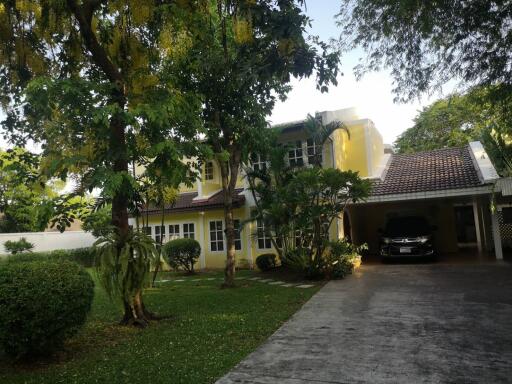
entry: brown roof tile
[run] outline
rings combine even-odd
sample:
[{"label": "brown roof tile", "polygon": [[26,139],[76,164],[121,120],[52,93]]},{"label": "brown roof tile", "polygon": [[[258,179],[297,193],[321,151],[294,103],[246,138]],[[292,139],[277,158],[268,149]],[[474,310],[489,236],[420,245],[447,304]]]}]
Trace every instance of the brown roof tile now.
[{"label": "brown roof tile", "polygon": [[412,193],[454,189],[461,189],[475,187],[482,185],[474,165],[468,145],[464,147],[440,149],[412,154],[393,154],[387,171],[383,180],[377,180],[373,182],[372,196]]},{"label": "brown roof tile", "polygon": [[[174,205],[169,205],[165,207],[165,212],[179,212],[198,211],[218,209],[223,209],[223,199],[222,192],[221,190],[207,199],[197,200],[193,200],[198,196],[197,192],[180,193]],[[245,201],[245,196],[239,194],[244,190],[240,188],[235,190],[235,196],[233,203],[234,209],[244,205]],[[159,213],[161,212],[161,208],[157,207],[150,207],[147,212],[150,214]]]}]

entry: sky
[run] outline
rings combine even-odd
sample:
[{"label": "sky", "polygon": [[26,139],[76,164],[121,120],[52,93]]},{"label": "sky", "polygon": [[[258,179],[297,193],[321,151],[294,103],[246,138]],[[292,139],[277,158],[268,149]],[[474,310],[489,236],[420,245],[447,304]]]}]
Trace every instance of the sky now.
[{"label": "sky", "polygon": [[[366,75],[358,82],[353,74],[353,68],[364,54],[361,50],[355,50],[344,55],[341,59],[343,76],[338,77],[338,87],[330,87],[328,94],[322,94],[315,89],[315,78],[292,81],[293,89],[286,100],[277,104],[271,116],[271,123],[274,124],[303,119],[309,114],[322,111],[356,107],[360,113],[361,118],[368,118],[372,120],[382,135],[385,143],[392,144],[398,135],[413,125],[413,119],[422,108],[430,104],[443,95],[437,94],[430,98],[426,97],[419,101],[405,104],[397,104],[393,102],[392,81],[388,71],[373,72]],[[330,38],[339,36],[340,28],[336,26],[334,17],[339,11],[341,0],[308,0],[307,5],[307,14],[313,20],[310,32],[325,41]]]}]

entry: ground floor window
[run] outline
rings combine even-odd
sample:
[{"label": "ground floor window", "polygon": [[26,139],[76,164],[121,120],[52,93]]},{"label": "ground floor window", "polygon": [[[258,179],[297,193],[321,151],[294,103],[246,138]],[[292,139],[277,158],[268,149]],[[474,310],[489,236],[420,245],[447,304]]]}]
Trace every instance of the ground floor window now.
[{"label": "ground floor window", "polygon": [[240,220],[236,219],[235,221],[234,219],[235,237],[235,250],[240,250],[242,249],[241,234],[241,225]]},{"label": "ground floor window", "polygon": [[183,225],[183,237],[186,238],[195,239],[195,227],[194,223],[186,223],[184,224]]},{"label": "ground floor window", "polygon": [[169,225],[169,240],[171,240],[178,239],[180,236],[180,225],[178,224],[173,224]]},{"label": "ground floor window", "polygon": [[223,227],[223,223],[221,219],[216,221],[212,221],[209,223],[210,243],[210,247],[211,251],[222,251],[224,250]]},{"label": "ground floor window", "polygon": [[162,244],[165,240],[165,226],[156,226],[155,229],[155,241],[158,243],[162,242]]},{"label": "ground floor window", "polygon": [[142,228],[142,231],[145,235],[152,236],[152,227],[146,226]]},{"label": "ground floor window", "polygon": [[261,249],[270,249],[271,247],[271,239],[269,231],[265,227],[263,220],[259,219],[257,221],[257,230],[258,248]]}]

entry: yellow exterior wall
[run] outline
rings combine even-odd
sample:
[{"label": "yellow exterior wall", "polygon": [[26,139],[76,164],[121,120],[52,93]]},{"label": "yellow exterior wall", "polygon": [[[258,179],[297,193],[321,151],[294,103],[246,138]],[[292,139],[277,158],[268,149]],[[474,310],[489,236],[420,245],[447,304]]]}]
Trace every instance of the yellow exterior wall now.
[{"label": "yellow exterior wall", "polygon": [[[381,136],[370,120],[362,119],[345,123],[351,135],[341,128],[333,132],[330,139],[325,142],[322,153],[323,161],[323,167],[333,167],[343,170],[349,170],[358,171],[361,177],[370,177],[371,170],[376,168],[382,157],[384,150]],[[195,223],[195,238],[201,243],[202,253],[196,268],[208,268],[212,269],[225,268],[226,251],[210,251],[210,243],[209,222],[215,220],[224,220],[224,214],[222,209],[200,212],[196,211],[190,212],[166,214],[164,221],[168,240],[168,229],[170,224],[179,224],[181,237],[184,223]],[[274,249],[259,249],[256,235],[256,222],[247,222],[241,232],[242,250],[237,251],[236,258],[238,267],[254,267],[257,256],[266,253],[276,253]],[[221,191],[221,184],[220,169],[216,160],[212,160],[214,167],[214,180],[205,180],[205,164],[201,166],[200,184],[196,181],[190,188],[183,184],[180,188],[180,192],[198,192],[198,199],[207,198]],[[303,158],[307,161],[306,132],[299,130],[280,135],[279,142],[284,143],[299,140],[303,141]],[[243,222],[249,218],[252,208],[248,200],[244,207],[235,210],[235,218]],[[337,220],[331,225],[330,232],[331,239],[343,237],[343,226],[341,220]],[[153,227],[151,236],[155,237],[155,227],[161,224],[161,216],[157,214],[149,217],[149,225]],[[241,174],[237,181],[237,188],[246,188],[246,183]],[[185,163],[195,161],[195,159],[183,159]]]}]

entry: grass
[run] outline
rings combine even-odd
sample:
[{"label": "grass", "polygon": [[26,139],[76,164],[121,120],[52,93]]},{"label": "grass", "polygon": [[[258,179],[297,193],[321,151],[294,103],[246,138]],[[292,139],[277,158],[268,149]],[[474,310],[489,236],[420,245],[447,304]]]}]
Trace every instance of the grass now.
[{"label": "grass", "polygon": [[[153,383],[213,383],[255,349],[298,309],[318,290],[319,286],[307,289],[287,288],[244,280],[238,280],[239,288],[219,290],[221,280],[206,280],[207,277],[221,277],[220,272],[193,277],[185,277],[185,282],[167,282],[146,291],[145,298],[148,308],[160,314],[171,314],[171,318],[153,324],[145,330],[136,330],[115,325],[121,315],[119,308],[110,302],[103,291],[97,287],[92,310],[84,329],[66,345],[65,349],[51,359],[29,365],[13,364],[0,356],[0,383],[18,384],[73,383]],[[257,275],[250,271],[240,271],[238,276]],[[197,282],[191,279],[206,277]],[[168,274],[162,278],[169,278]]]}]

